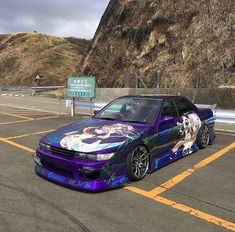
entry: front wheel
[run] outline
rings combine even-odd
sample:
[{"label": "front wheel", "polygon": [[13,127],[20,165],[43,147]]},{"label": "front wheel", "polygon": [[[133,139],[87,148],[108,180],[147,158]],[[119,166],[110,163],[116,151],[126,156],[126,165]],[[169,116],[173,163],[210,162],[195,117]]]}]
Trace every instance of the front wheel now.
[{"label": "front wheel", "polygon": [[200,149],[202,149],[206,148],[209,143],[209,129],[207,125],[202,125],[202,126],[199,130],[198,134],[197,135],[196,143]]},{"label": "front wheel", "polygon": [[134,181],[138,181],[144,178],[145,177],[148,170],[149,164],[149,156],[147,150],[144,146],[138,146],[128,155],[127,162],[127,172],[130,179],[130,180]]}]

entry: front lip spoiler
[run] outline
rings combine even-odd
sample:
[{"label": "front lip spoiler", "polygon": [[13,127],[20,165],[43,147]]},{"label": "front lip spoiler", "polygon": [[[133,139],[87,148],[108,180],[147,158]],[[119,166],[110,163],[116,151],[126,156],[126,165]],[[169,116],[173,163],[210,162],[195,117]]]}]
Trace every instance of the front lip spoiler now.
[{"label": "front lip spoiler", "polygon": [[77,178],[75,179],[65,176],[59,174],[48,170],[37,164],[35,168],[35,170],[36,174],[45,179],[56,183],[63,186],[78,190],[81,190],[89,192],[93,192],[104,191],[110,189],[119,187],[127,183],[129,183],[129,179],[125,176],[120,176],[113,179],[103,180],[105,179],[93,180],[89,180],[81,178]]}]

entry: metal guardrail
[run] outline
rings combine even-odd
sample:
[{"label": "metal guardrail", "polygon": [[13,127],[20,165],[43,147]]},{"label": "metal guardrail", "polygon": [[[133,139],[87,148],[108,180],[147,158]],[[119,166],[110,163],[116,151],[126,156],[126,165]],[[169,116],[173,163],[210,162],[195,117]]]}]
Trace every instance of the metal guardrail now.
[{"label": "metal guardrail", "polygon": [[25,91],[29,91],[32,89],[29,87],[25,87],[11,86],[0,86],[0,91],[15,91],[19,92],[23,91],[21,92]]},{"label": "metal guardrail", "polygon": [[216,109],[216,104],[212,105],[205,105],[201,104],[197,104],[195,105],[199,108],[210,108],[212,110],[215,117],[216,122],[229,123],[235,124],[235,111],[230,110],[226,110]]},{"label": "metal guardrail", "polygon": [[[107,102],[98,102],[82,101],[75,101],[75,107],[81,109],[88,109],[92,108],[92,110],[99,110],[104,107],[104,106],[108,104]],[[66,100],[66,107],[71,108],[72,108],[72,102],[73,104],[72,100]]]},{"label": "metal guardrail", "polygon": [[198,108],[204,109],[202,108],[208,108],[212,110],[212,111],[216,109],[217,105],[217,104],[210,105],[202,104],[195,104],[197,107]]},{"label": "metal guardrail", "polygon": [[35,92],[40,92],[46,90],[52,90],[65,88],[65,86],[40,86],[36,87],[31,87],[32,92],[32,96],[33,96],[37,93]]},{"label": "metal guardrail", "polygon": [[31,87],[31,89],[52,89],[65,88],[65,86],[40,86],[36,87]]},{"label": "metal guardrail", "polygon": [[[215,117],[216,122],[229,123],[231,123],[235,124],[235,111],[229,110],[224,110],[216,109],[216,104],[214,105],[209,105],[197,104],[195,105],[199,108],[209,108],[212,110]],[[109,103],[105,102],[98,102],[80,101],[76,101],[75,103],[75,107],[77,107],[81,109],[87,109],[87,110],[91,108],[94,110],[99,110]],[[66,107],[72,107],[72,100],[66,100]]]},{"label": "metal guardrail", "polygon": [[213,109],[213,114],[214,112],[216,122],[229,123],[235,124],[235,111],[229,110],[223,110],[215,109],[214,111]]}]

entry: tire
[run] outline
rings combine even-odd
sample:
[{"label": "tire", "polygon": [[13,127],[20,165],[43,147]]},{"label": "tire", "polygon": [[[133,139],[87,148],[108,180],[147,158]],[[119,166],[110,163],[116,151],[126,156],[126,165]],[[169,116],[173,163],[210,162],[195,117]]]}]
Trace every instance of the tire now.
[{"label": "tire", "polygon": [[196,143],[199,148],[202,149],[206,148],[209,143],[209,129],[207,125],[202,125],[197,135]]},{"label": "tire", "polygon": [[137,181],[141,180],[146,176],[149,166],[149,155],[147,149],[143,146],[138,146],[128,155],[127,160],[127,174],[131,181]]}]

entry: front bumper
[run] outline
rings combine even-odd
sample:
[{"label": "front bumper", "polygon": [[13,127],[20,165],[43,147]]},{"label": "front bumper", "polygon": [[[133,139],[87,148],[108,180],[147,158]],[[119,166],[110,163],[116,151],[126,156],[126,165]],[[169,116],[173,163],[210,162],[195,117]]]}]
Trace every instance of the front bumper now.
[{"label": "front bumper", "polygon": [[[33,159],[36,164],[35,171],[39,176],[43,178],[61,185],[71,188],[79,190],[90,191],[102,191],[124,185],[125,183],[129,183],[129,180],[122,167],[108,167],[102,162],[97,165],[90,164],[90,168],[96,172],[105,173],[97,177],[84,177],[80,175],[77,171],[84,165],[84,163],[74,162],[71,160],[63,159],[63,163],[61,162],[61,158],[53,154],[48,154],[44,151],[37,149],[36,154],[33,154]],[[56,165],[60,164],[65,167],[64,172],[60,170],[54,169],[50,166],[48,166],[48,163],[52,163]],[[66,169],[71,169],[71,173],[68,173]]]}]

